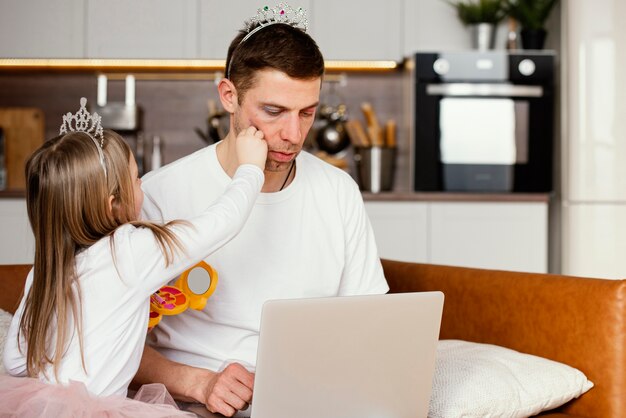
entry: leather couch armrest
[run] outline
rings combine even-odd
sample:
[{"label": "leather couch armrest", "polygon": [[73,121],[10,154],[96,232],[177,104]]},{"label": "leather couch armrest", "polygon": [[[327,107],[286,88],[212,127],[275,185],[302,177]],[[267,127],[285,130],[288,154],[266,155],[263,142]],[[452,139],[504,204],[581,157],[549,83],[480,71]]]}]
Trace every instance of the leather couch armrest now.
[{"label": "leather couch armrest", "polygon": [[0,265],[0,309],[2,309],[13,314],[17,308],[22,297],[26,278],[32,266],[30,265]]},{"label": "leather couch armrest", "polygon": [[457,339],[498,345],[561,362],[582,370],[595,385],[592,390],[563,408],[566,413],[589,417],[610,416],[626,416],[626,280],[609,280],[443,266],[382,260],[385,274],[392,292],[403,292],[441,290],[445,295],[444,309],[440,339]]}]

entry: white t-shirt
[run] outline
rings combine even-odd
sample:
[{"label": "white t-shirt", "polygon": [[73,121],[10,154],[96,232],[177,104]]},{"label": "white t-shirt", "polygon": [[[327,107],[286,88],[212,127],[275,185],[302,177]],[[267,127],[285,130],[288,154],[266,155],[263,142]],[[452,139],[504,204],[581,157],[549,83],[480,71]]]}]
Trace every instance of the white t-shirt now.
[{"label": "white t-shirt", "polygon": [[[261,193],[242,231],[230,242],[205,259],[218,273],[218,286],[202,311],[188,310],[180,315],[164,318],[148,337],[150,344],[174,361],[218,371],[233,360],[254,367],[259,333],[261,308],[265,301],[271,299],[317,297],[360,294],[380,294],[388,291],[370,223],[357,185],[348,174],[305,152],[301,152],[296,161],[296,174],[291,184],[282,191],[274,193]],[[150,219],[164,220],[192,216],[219,196],[230,179],[217,160],[216,146],[212,145],[145,176],[142,184],[146,195],[143,215]]]},{"label": "white t-shirt", "polygon": [[[76,256],[76,269],[82,297],[84,357],[87,373],[82,368],[78,339],[75,333],[68,346],[59,369],[59,382],[66,383],[71,380],[84,382],[88,390],[95,395],[126,395],[127,389],[139,366],[145,342],[149,316],[149,296],[174,277],[195,264],[227,242],[241,229],[263,184],[264,178],[262,170],[252,165],[241,165],[224,195],[210,205],[198,210],[195,217],[189,217],[190,224],[178,224],[172,228],[185,249],[185,253],[178,253],[173,263],[166,267],[163,255],[151,230],[124,225],[114,232],[115,263],[110,246],[110,237],[103,238]],[[8,373],[17,376],[26,376],[26,346],[23,336],[20,341],[24,348],[23,354],[19,351],[17,338],[25,300],[23,299],[11,323],[4,352],[4,364]],[[51,366],[46,371],[48,378],[41,375],[40,380],[56,382]],[[29,293],[33,280],[32,269],[26,281],[25,294]]]}]

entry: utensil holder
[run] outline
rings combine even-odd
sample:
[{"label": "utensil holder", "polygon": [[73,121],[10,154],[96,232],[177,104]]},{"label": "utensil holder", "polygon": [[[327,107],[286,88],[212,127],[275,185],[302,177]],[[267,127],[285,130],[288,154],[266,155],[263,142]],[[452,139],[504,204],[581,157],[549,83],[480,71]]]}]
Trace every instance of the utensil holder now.
[{"label": "utensil holder", "polygon": [[355,148],[355,154],[354,158],[356,163],[358,182],[360,186],[361,190],[377,193],[381,191],[389,191],[393,189],[393,182],[395,170],[395,162],[396,148],[373,147],[369,148]]}]

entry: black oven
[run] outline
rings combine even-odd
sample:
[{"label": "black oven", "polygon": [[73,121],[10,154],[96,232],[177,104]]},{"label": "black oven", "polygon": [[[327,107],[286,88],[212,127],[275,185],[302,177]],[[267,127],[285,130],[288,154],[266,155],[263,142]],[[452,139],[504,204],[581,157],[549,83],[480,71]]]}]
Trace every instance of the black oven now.
[{"label": "black oven", "polygon": [[413,155],[415,191],[519,192],[552,192],[554,101],[554,54],[549,51],[520,52],[492,51],[483,52],[468,51],[445,53],[416,53],[415,58],[415,99]]}]

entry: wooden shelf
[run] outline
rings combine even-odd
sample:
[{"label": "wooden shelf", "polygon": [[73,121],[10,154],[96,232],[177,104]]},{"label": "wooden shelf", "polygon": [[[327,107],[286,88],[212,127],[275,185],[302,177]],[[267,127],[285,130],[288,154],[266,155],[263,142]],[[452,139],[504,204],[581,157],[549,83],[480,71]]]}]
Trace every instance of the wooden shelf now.
[{"label": "wooden shelf", "polygon": [[[187,72],[191,73],[206,72],[224,72],[225,60],[182,59],[49,59],[3,58],[0,61],[0,72],[44,72],[48,73],[61,72],[88,72],[152,73]],[[329,60],[325,62],[326,72],[388,72],[395,71],[401,68],[403,64],[393,61],[381,61]]]}]

